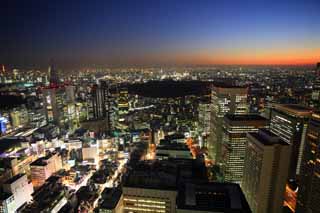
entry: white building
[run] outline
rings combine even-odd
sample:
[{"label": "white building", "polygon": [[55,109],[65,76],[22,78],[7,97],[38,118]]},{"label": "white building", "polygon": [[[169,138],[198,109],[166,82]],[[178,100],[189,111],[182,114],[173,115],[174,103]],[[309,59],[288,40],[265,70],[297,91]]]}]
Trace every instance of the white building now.
[{"label": "white building", "polygon": [[96,166],[99,162],[99,146],[97,145],[90,145],[92,146],[84,147],[82,149],[82,155],[83,161],[88,161],[88,163],[96,164]]},{"label": "white building", "polygon": [[32,183],[28,181],[27,176],[26,174],[18,174],[10,179],[4,183],[3,188],[5,192],[12,193],[14,197],[15,203],[15,210],[17,209],[27,202],[29,202],[32,200],[32,196],[31,195],[33,192],[33,188]]}]

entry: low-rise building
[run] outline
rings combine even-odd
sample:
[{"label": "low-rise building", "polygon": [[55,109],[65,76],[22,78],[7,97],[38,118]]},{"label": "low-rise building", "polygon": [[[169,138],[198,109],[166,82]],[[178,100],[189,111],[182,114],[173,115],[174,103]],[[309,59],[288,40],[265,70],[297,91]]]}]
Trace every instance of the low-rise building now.
[{"label": "low-rise building", "polygon": [[39,187],[43,184],[44,184],[47,179],[54,173],[58,171],[62,168],[62,163],[61,156],[57,153],[50,154],[44,157],[38,159],[32,163],[30,164],[31,172],[32,183],[35,188]]},{"label": "low-rise building", "polygon": [[15,211],[16,207],[14,197],[12,193],[1,192],[0,195],[0,213],[11,213]]},{"label": "low-rise building", "polygon": [[122,213],[123,209],[123,202],[122,191],[120,187],[116,187],[118,188],[105,188],[101,195],[101,202],[98,208],[99,209],[99,213]]},{"label": "low-rise building", "polygon": [[14,212],[16,210],[26,203],[31,201],[32,200],[32,196],[31,195],[33,192],[33,188],[32,183],[28,181],[26,174],[19,174],[15,176],[14,176],[4,183],[3,187],[5,192],[13,194],[15,202],[15,208]]}]

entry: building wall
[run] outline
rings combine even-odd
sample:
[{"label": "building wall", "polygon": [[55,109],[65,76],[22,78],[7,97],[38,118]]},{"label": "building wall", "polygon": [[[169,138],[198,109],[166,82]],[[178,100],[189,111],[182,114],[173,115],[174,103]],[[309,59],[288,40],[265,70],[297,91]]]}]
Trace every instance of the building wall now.
[{"label": "building wall", "polygon": [[29,183],[26,175],[24,175],[12,183],[10,184],[6,184],[3,186],[4,190],[5,191],[13,194],[15,202],[15,205],[16,209],[17,209],[23,205],[23,204],[32,200],[32,196],[31,195],[33,192],[33,187],[31,183]]},{"label": "building wall", "polygon": [[210,140],[208,146],[209,155],[216,161],[219,162],[221,158],[222,131],[223,118],[226,113],[237,114],[244,114],[248,113],[247,96],[247,88],[225,88],[213,87],[212,92],[212,98],[211,96],[212,104],[211,125]]},{"label": "building wall", "polygon": [[272,145],[265,145],[248,134],[248,140],[247,153],[245,161],[243,181],[241,185],[247,200],[253,213],[278,213],[282,211],[282,207],[286,181],[288,174],[290,150],[292,148],[288,145],[282,145],[278,144]]},{"label": "building wall", "polygon": [[301,172],[297,203],[297,207],[296,212],[306,213],[319,211],[320,207],[320,113],[315,113],[310,121],[307,133],[306,141],[306,145],[304,151],[303,158],[301,166]]},{"label": "building wall", "polygon": [[305,145],[306,132],[308,125],[308,117],[303,117],[295,116],[291,114],[275,109],[272,110],[270,127],[270,131],[277,135],[283,140],[292,146],[291,152],[292,150],[291,156],[289,172],[289,178],[294,179],[300,175],[300,171],[301,163],[302,159],[303,149]]},{"label": "building wall", "polygon": [[123,187],[123,201],[124,213],[135,212],[144,212],[143,209],[147,212],[154,212],[175,213],[176,211],[176,200],[177,192],[168,190],[148,189],[143,188]]},{"label": "building wall", "polygon": [[11,196],[4,200],[0,200],[0,213],[10,213],[14,212],[16,208],[15,203],[14,197],[12,194]]},{"label": "building wall", "polygon": [[83,147],[82,150],[82,154],[83,160],[92,161],[93,161],[93,163],[97,164],[99,160],[99,152],[98,145],[94,146],[88,147]]},{"label": "building wall", "polygon": [[62,169],[62,161],[61,156],[56,153],[57,154],[52,155],[49,159],[45,160],[44,161],[48,164],[44,165],[32,165],[30,166],[31,170],[31,175],[32,183],[34,187],[39,187],[44,184],[46,179],[48,178],[54,173]]},{"label": "building wall", "polygon": [[252,132],[257,132],[259,128],[266,128],[267,124],[266,120],[261,120],[263,121],[258,120],[254,121],[250,120],[245,120],[238,122],[231,121],[225,118],[223,126],[223,136],[222,143],[221,160],[222,170],[224,174],[225,181],[232,182],[240,184],[242,179],[245,159],[247,142],[247,133]]}]

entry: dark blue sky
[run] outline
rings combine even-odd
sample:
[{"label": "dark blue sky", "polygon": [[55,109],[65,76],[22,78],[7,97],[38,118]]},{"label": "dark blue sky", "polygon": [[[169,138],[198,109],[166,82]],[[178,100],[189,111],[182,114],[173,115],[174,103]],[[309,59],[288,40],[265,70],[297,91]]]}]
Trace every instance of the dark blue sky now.
[{"label": "dark blue sky", "polygon": [[28,1],[8,0],[1,4],[0,63],[21,68],[45,67],[52,58],[59,67],[66,67],[144,65],[203,64],[223,64],[312,63],[320,58],[320,0],[271,0],[267,1],[255,0],[248,1],[234,0],[137,0],[95,0],[70,0],[58,1],[32,0]]}]

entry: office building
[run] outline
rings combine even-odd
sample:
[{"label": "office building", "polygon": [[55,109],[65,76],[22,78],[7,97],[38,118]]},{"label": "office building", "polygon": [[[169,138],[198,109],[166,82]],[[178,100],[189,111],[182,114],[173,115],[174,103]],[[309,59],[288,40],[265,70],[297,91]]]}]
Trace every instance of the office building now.
[{"label": "office building", "polygon": [[313,114],[309,124],[306,138],[306,142],[301,167],[301,173],[300,177],[298,194],[297,205],[297,212],[306,213],[314,213],[319,211],[320,207],[320,111]]},{"label": "office building", "polygon": [[248,91],[247,87],[233,86],[222,84],[215,84],[212,89],[212,107],[210,139],[208,146],[209,156],[214,160],[219,162],[221,157],[222,131],[223,118],[227,113],[234,114],[245,114],[248,112],[247,97]]},{"label": "office building", "polygon": [[15,202],[15,208],[14,212],[16,210],[26,203],[31,201],[32,199],[33,188],[32,183],[28,181],[26,174],[19,174],[15,176],[14,176],[4,183],[3,188],[5,192],[13,194]]},{"label": "office building", "polygon": [[202,134],[207,135],[210,133],[210,124],[211,108],[211,104],[205,103],[200,103],[199,106],[198,110],[199,112],[199,128],[202,133]]},{"label": "office building", "polygon": [[269,122],[264,118],[258,115],[242,115],[226,114],[224,118],[223,125],[223,135],[221,151],[221,160],[218,162],[221,166],[225,181],[232,182],[240,184],[243,174],[244,161],[246,152],[247,138],[247,133],[253,132],[257,132],[259,128],[266,128]]},{"label": "office building", "polygon": [[44,184],[47,179],[54,173],[58,171],[62,168],[62,162],[61,157],[58,153],[54,153],[48,155],[44,157],[38,158],[37,160],[30,164],[31,174],[32,183],[35,188],[37,188]]},{"label": "office building", "polygon": [[241,185],[251,209],[255,213],[278,213],[282,212],[284,195],[288,173],[289,163],[291,151],[291,146],[280,138],[268,130],[262,129],[257,132],[247,134],[248,140],[244,169],[243,179]]},{"label": "office building", "polygon": [[309,119],[311,117],[312,111],[311,109],[298,105],[292,104],[275,104],[271,112],[271,117],[270,130],[284,141],[292,146],[291,152],[289,172],[289,178],[294,179],[300,174],[300,170],[303,152],[306,140],[306,135]]},{"label": "office building", "polygon": [[124,213],[137,212],[161,212],[165,213],[169,212],[174,213],[176,212],[176,198],[177,194],[176,183],[176,179],[177,175],[176,170],[164,165],[157,165],[160,167],[155,167],[156,165],[151,162],[151,164],[147,163],[144,163],[134,169],[125,180],[123,188],[123,203]]}]

